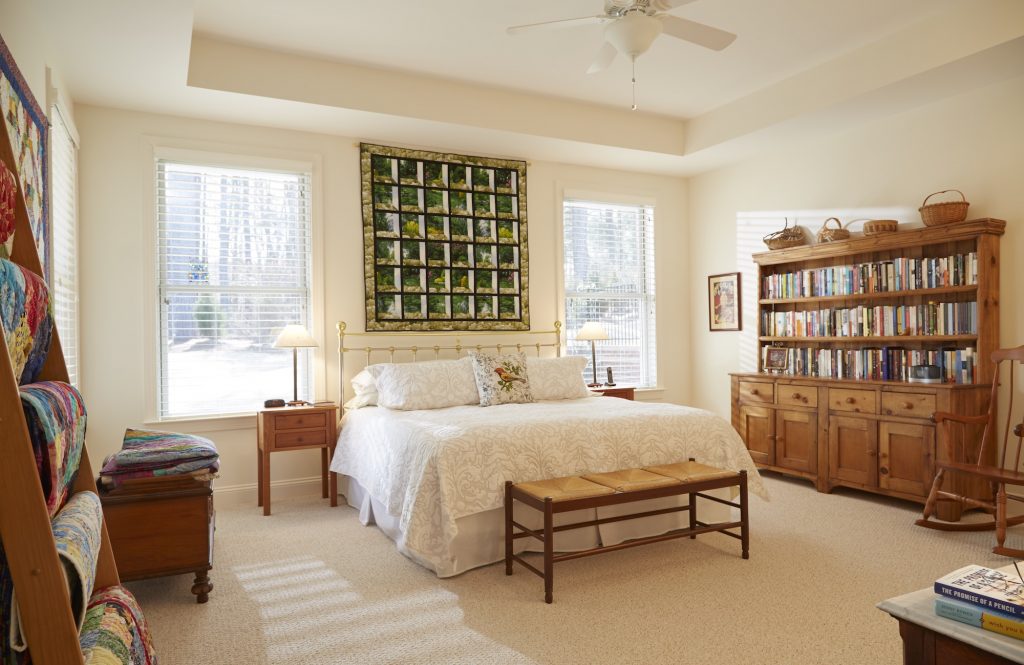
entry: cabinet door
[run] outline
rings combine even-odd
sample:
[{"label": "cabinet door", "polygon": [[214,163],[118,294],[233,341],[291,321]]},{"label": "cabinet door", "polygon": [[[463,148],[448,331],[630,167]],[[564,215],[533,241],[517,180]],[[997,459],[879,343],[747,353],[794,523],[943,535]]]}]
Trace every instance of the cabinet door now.
[{"label": "cabinet door", "polygon": [[875,421],[861,418],[841,416],[831,416],[829,420],[829,464],[830,478],[870,486],[877,485],[877,427]]},{"label": "cabinet door", "polygon": [[900,423],[880,422],[879,427],[879,487],[886,489],[913,494],[923,497],[927,495],[934,475],[933,465],[935,438],[935,428],[931,426]]},{"label": "cabinet door", "polygon": [[757,463],[771,465],[775,465],[774,424],[774,411],[768,408],[742,404],[740,408],[740,434],[746,444],[752,459]]},{"label": "cabinet door", "polygon": [[777,466],[810,473],[817,472],[817,412],[779,410],[776,414],[775,458]]}]

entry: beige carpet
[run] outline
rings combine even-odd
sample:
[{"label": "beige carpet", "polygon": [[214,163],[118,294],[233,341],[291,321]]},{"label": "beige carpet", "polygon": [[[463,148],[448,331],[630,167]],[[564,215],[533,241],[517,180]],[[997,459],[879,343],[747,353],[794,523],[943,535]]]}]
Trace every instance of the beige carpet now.
[{"label": "beige carpet", "polygon": [[[817,494],[809,484],[768,475],[771,503],[752,497],[751,560],[740,560],[738,542],[717,534],[668,542],[556,565],[555,604],[544,605],[542,580],[522,569],[507,578],[500,563],[442,581],[397,553],[391,541],[376,529],[363,527],[350,507],[328,508],[324,499],[275,499],[273,516],[264,518],[256,507],[219,511],[213,590],[209,603],[197,606],[189,592],[191,576],[131,583],[150,622],[161,665],[212,663],[407,664],[501,663],[588,664],[614,663],[855,664],[902,662],[896,621],[873,606],[882,599],[929,585],[935,578],[967,563],[1007,565],[1008,561],[990,554],[991,533],[948,534],[912,526],[919,510],[915,505],[839,490],[831,495]],[[1017,529],[1008,543],[1019,547],[1024,533]]]}]

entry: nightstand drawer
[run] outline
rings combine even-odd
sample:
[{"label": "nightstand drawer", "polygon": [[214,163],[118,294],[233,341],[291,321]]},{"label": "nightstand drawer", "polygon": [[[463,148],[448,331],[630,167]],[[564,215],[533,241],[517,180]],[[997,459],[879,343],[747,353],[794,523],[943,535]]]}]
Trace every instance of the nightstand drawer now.
[{"label": "nightstand drawer", "polygon": [[322,428],[326,426],[327,420],[327,412],[321,412],[298,414],[283,414],[274,416],[274,429],[279,430],[311,428]]},{"label": "nightstand drawer", "polygon": [[274,435],[274,448],[276,448],[323,445],[327,443],[326,432],[322,429],[318,430],[295,432],[279,432]]}]

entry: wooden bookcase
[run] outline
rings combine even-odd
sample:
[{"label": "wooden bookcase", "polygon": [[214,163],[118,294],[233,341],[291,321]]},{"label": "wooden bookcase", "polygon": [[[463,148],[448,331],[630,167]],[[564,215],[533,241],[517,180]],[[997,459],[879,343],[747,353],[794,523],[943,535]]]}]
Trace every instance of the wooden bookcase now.
[{"label": "wooden bookcase", "polygon": [[[994,371],[988,357],[999,347],[999,240],[1006,226],[1003,220],[981,219],[954,224],[754,254],[758,271],[758,372],[732,374],[732,421],[759,467],[813,480],[819,492],[845,486],[924,503],[933,475],[937,450],[932,412],[984,413]],[[974,349],[974,376],[962,383],[914,384],[899,377],[905,368],[895,361],[906,351],[960,352],[963,359],[968,348]],[[801,272],[804,283],[814,270],[817,287],[821,270],[856,265],[856,284],[850,271],[827,287],[767,292],[767,280]],[[830,311],[872,307],[873,312],[858,311],[864,320],[878,313],[890,321],[890,331],[875,322],[874,333],[850,335],[853,323],[843,331],[828,328],[821,319],[844,320]],[[975,321],[940,328],[932,321],[907,330],[909,307],[922,316],[945,303],[962,314],[976,307]],[[945,258],[950,280],[933,277],[932,287],[909,279],[908,262]],[[765,348],[781,348],[791,361],[783,371],[765,369]],[[976,256],[976,280],[948,261],[948,256]],[[828,312],[813,322],[814,331],[789,324],[813,310]],[[956,507],[947,506],[943,519],[957,519]],[[876,284],[870,282],[871,269],[860,269],[861,265],[875,265]],[[973,487],[968,490],[979,495],[987,490]],[[889,280],[901,269],[901,280]],[[806,349],[798,359],[793,349]],[[852,312],[846,321],[859,321]]]}]

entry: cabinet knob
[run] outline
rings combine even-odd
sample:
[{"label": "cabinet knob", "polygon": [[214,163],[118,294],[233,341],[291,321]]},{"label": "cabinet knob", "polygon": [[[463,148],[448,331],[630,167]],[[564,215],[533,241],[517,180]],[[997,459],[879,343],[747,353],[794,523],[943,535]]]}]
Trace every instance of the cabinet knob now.
[{"label": "cabinet knob", "polygon": [[886,475],[889,473],[888,468],[883,466],[884,467],[880,467],[879,471],[881,475]]},{"label": "cabinet knob", "polygon": [[878,453],[874,450],[870,449],[866,451],[866,454],[870,457],[875,457]]},{"label": "cabinet knob", "polygon": [[751,394],[753,395],[757,395],[759,394],[759,390],[755,388],[751,390]]},{"label": "cabinet knob", "polygon": [[855,404],[857,400],[853,397],[851,396],[846,398],[846,403],[849,404]]},{"label": "cabinet knob", "polygon": [[796,400],[805,399],[800,393],[796,392],[797,393],[793,393],[792,398]]},{"label": "cabinet knob", "polygon": [[902,405],[904,409],[911,410],[913,407],[913,403],[908,401],[903,403],[903,405]]}]

